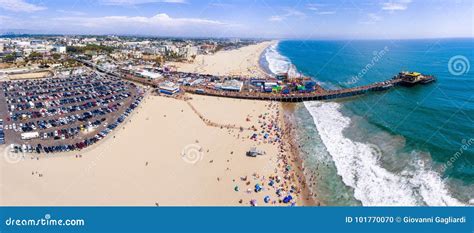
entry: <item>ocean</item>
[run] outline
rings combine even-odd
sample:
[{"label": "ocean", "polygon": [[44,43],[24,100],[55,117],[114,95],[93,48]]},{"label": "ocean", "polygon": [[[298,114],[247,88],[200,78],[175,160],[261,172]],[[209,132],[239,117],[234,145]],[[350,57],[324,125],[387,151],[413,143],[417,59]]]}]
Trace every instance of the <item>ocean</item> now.
[{"label": "ocean", "polygon": [[474,39],[431,39],[429,40],[303,41],[290,40],[282,41],[266,50],[262,56],[261,62],[269,72],[278,73],[292,70],[312,78],[322,86],[331,89],[357,86],[390,79],[401,71],[414,71],[437,76],[437,83],[409,88],[398,87],[388,91],[334,101],[319,101],[299,103],[295,109],[297,135],[308,181],[316,198],[324,205],[403,206],[449,206],[474,205],[474,70],[470,70],[470,63],[474,61]]}]

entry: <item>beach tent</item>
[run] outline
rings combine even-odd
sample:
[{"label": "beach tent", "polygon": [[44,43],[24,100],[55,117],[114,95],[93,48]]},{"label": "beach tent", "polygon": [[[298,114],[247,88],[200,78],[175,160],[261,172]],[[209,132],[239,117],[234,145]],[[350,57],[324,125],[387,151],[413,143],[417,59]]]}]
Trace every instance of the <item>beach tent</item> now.
[{"label": "beach tent", "polygon": [[257,200],[253,199],[250,201],[251,206],[257,206]]},{"label": "beach tent", "polygon": [[274,180],[270,180],[269,184],[267,185],[272,186],[274,185]]},{"label": "beach tent", "polygon": [[264,200],[265,203],[269,203],[270,199],[270,197],[269,196],[265,196],[264,199]]},{"label": "beach tent", "polygon": [[288,203],[294,198],[290,195],[289,195],[287,196],[283,199],[284,204],[285,203]]}]

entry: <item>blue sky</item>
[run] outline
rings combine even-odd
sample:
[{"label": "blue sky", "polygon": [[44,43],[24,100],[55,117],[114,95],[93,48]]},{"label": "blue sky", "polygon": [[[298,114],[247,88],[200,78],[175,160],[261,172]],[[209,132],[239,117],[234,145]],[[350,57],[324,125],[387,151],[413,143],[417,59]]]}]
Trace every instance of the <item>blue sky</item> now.
[{"label": "blue sky", "polygon": [[0,31],[21,30],[32,33],[102,34],[134,34],[160,36],[217,37],[251,37],[317,39],[393,39],[418,38],[474,37],[474,0],[332,0],[317,1],[282,0],[278,1],[264,0],[137,0],[70,0],[66,1],[50,0],[0,0]]}]

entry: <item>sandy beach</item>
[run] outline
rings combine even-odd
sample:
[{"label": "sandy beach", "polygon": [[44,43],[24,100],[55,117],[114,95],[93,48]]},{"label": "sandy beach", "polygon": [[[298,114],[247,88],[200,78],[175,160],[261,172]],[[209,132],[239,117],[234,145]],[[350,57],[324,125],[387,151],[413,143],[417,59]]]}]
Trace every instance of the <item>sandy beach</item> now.
[{"label": "sandy beach", "polygon": [[[276,189],[268,185],[270,176],[279,176],[281,181],[273,186],[281,186],[287,189],[292,185],[284,177],[278,144],[265,143],[262,139],[253,141],[248,138],[253,132],[246,130],[228,129],[224,127],[206,125],[185,101],[156,96],[148,96],[142,105],[131,119],[110,138],[90,150],[57,156],[45,155],[38,157],[27,156],[19,163],[8,163],[5,159],[1,159],[1,205],[138,205],[142,206],[162,205],[166,206],[207,205],[248,205],[252,199],[257,200],[257,205],[264,205],[263,198],[268,195],[272,201],[277,200]],[[269,123],[276,119],[280,105],[262,102],[195,96],[189,102],[212,122],[245,127],[257,126],[265,122]],[[267,154],[254,158],[245,156],[246,151],[253,145]],[[256,184],[262,185],[262,191],[257,193],[254,189]],[[271,203],[267,205],[280,205],[281,203]],[[261,113],[267,120],[258,117]]]},{"label": "sandy beach", "polygon": [[[307,204],[298,170],[300,166],[291,152],[288,141],[283,134],[283,126],[280,103],[199,96],[186,94],[185,98],[179,99],[158,96],[148,93],[141,105],[127,121],[100,143],[80,152],[72,152],[54,155],[26,155],[18,162],[13,163],[4,158],[8,155],[6,148],[0,163],[1,186],[0,205],[66,206],[101,205],[110,206],[119,205],[142,206],[202,206],[299,205]],[[248,55],[239,57],[247,62],[244,66],[251,70],[258,70],[258,56],[271,41],[235,50],[218,53],[202,59],[207,62],[216,59],[228,63],[227,70],[242,70],[242,64],[216,57],[237,53]],[[252,147],[264,153],[254,158],[245,155]],[[219,72],[222,67],[210,62],[205,71]],[[285,203],[281,201],[289,195],[294,199]]]},{"label": "sandy beach", "polygon": [[260,56],[267,47],[277,42],[275,41],[266,41],[264,42],[244,47],[239,49],[226,51],[220,51],[211,55],[198,55],[193,63],[183,63],[171,62],[167,65],[176,66],[178,71],[187,72],[192,72],[204,74],[219,75],[235,75],[251,77],[254,76],[263,76],[267,74],[261,69],[259,62]]}]

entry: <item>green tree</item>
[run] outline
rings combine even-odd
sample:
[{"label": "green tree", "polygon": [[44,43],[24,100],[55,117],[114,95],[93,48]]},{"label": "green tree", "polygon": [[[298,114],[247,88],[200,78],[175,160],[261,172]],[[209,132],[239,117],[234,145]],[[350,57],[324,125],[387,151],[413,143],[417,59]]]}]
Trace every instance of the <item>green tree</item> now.
[{"label": "green tree", "polygon": [[59,60],[61,57],[61,55],[56,53],[52,55],[53,59],[55,60]]},{"label": "green tree", "polygon": [[10,62],[10,63],[15,61],[16,60],[15,56],[11,54],[7,54],[4,58],[5,63],[6,62]]},{"label": "green tree", "polygon": [[37,52],[33,52],[28,56],[29,58],[29,59],[33,60],[42,59],[43,55]]}]

